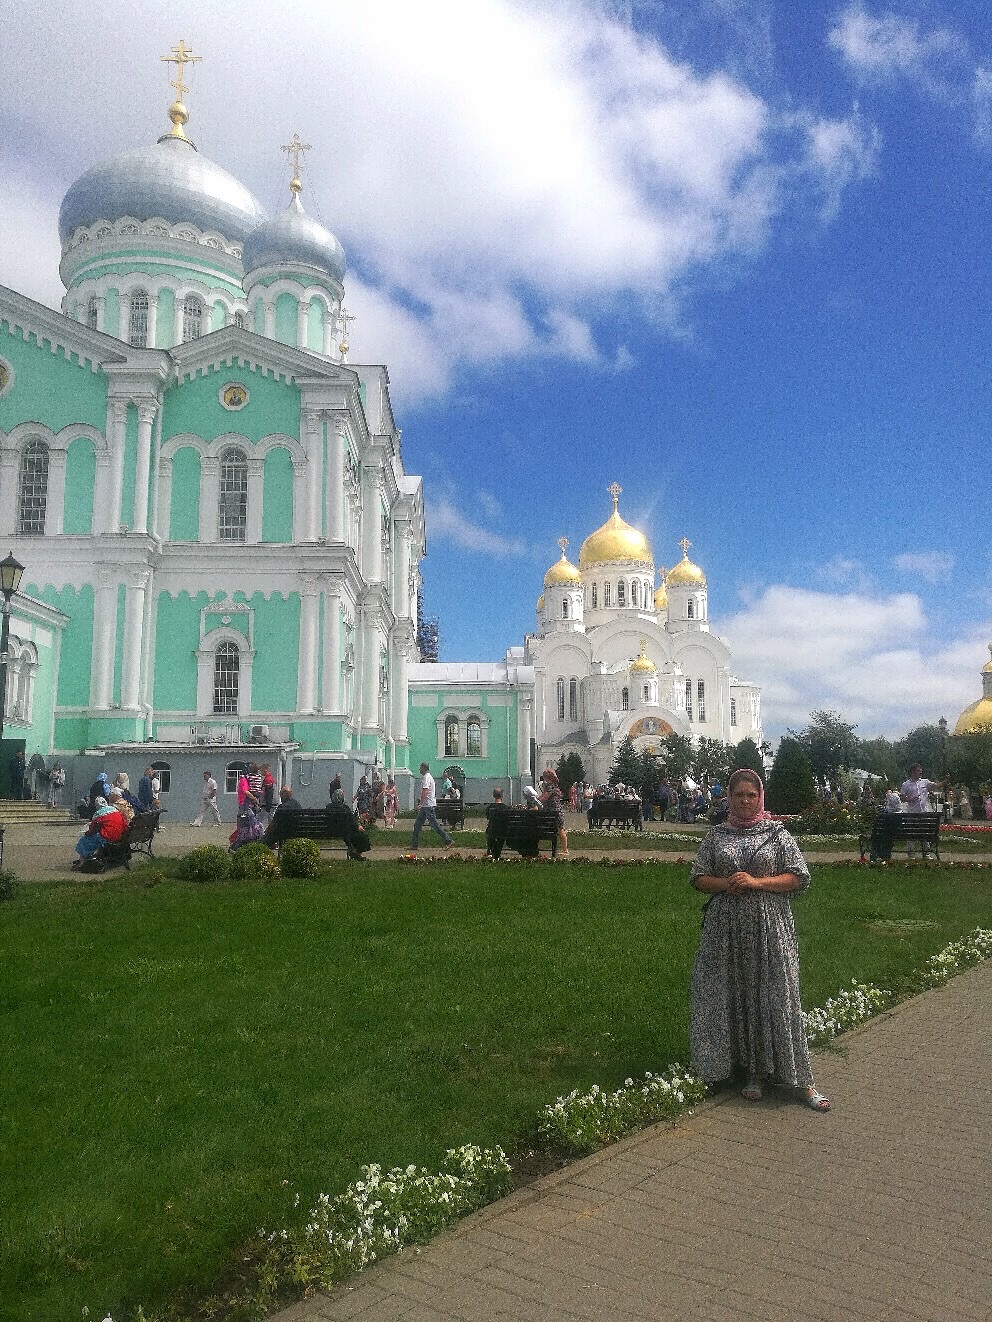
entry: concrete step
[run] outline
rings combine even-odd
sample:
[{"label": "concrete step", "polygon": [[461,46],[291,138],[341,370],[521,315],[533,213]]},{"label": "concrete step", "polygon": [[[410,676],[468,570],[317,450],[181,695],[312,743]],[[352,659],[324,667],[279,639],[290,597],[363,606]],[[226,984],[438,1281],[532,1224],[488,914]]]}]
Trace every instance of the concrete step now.
[{"label": "concrete step", "polygon": [[0,825],[7,826],[21,825],[48,826],[63,826],[75,820],[73,813],[66,808],[52,809],[45,804],[36,801],[0,800]]}]

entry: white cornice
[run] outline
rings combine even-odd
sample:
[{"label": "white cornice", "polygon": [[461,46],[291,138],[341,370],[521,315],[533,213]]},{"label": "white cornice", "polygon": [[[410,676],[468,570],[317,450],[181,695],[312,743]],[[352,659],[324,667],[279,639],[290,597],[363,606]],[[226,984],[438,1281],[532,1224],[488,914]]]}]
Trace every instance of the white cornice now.
[{"label": "white cornice", "polygon": [[67,358],[76,358],[79,364],[99,373],[107,364],[124,362],[127,356],[126,347],[113,337],[87,327],[62,313],[17,293],[4,286],[0,286],[0,321],[8,323],[12,331],[19,332],[25,339],[32,333],[41,345],[47,344],[54,355],[61,349]]}]

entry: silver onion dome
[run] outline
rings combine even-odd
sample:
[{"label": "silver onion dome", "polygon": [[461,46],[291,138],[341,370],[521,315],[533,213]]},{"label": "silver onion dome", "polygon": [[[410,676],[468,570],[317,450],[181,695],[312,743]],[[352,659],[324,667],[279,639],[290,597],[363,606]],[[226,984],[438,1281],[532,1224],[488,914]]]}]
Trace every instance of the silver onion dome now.
[{"label": "silver onion dome", "polygon": [[113,221],[125,216],[144,222],[158,217],[173,225],[186,221],[201,230],[215,231],[231,242],[242,243],[250,233],[267,219],[264,209],[248,189],[226,171],[199,153],[188,140],[167,135],[154,145],[133,150],[92,167],[73,184],[64,197],[59,218],[59,233],[63,246],[80,226],[89,226],[100,220]]},{"label": "silver onion dome", "polygon": [[337,238],[303,209],[298,194],[295,190],[288,207],[273,219],[262,224],[251,233],[244,243],[243,262],[246,275],[263,267],[284,265],[307,266],[328,274],[340,285],[347,267],[344,251]]}]

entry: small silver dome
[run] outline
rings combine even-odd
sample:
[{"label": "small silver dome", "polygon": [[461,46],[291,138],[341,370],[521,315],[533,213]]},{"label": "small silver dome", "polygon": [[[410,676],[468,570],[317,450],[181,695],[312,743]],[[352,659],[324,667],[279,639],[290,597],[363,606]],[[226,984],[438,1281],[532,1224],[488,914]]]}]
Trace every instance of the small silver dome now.
[{"label": "small silver dome", "polygon": [[243,263],[246,274],[272,265],[302,265],[312,267],[331,276],[339,285],[343,280],[346,267],[345,254],[339,241],[323,226],[304,211],[298,196],[295,192],[289,206],[273,219],[262,224],[250,234],[244,244]]},{"label": "small silver dome", "polygon": [[248,234],[268,218],[260,203],[237,179],[202,155],[189,142],[167,135],[154,145],[137,149],[96,165],[77,180],[66,193],[60,212],[59,231],[63,247],[78,227],[129,216],[143,222],[159,217],[171,224],[187,222],[202,230],[216,231],[231,242],[243,243]]}]

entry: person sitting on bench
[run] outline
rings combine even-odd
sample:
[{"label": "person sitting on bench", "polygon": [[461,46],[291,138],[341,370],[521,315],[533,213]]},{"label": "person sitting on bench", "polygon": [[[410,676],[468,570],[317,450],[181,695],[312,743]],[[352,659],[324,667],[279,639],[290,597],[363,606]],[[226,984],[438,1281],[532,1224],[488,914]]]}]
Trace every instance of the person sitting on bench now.
[{"label": "person sitting on bench", "polygon": [[503,800],[503,792],[501,788],[495,788],[493,792],[493,802],[487,806],[486,814],[487,818],[486,834],[487,854],[494,861],[499,861],[506,839],[509,809]]}]

